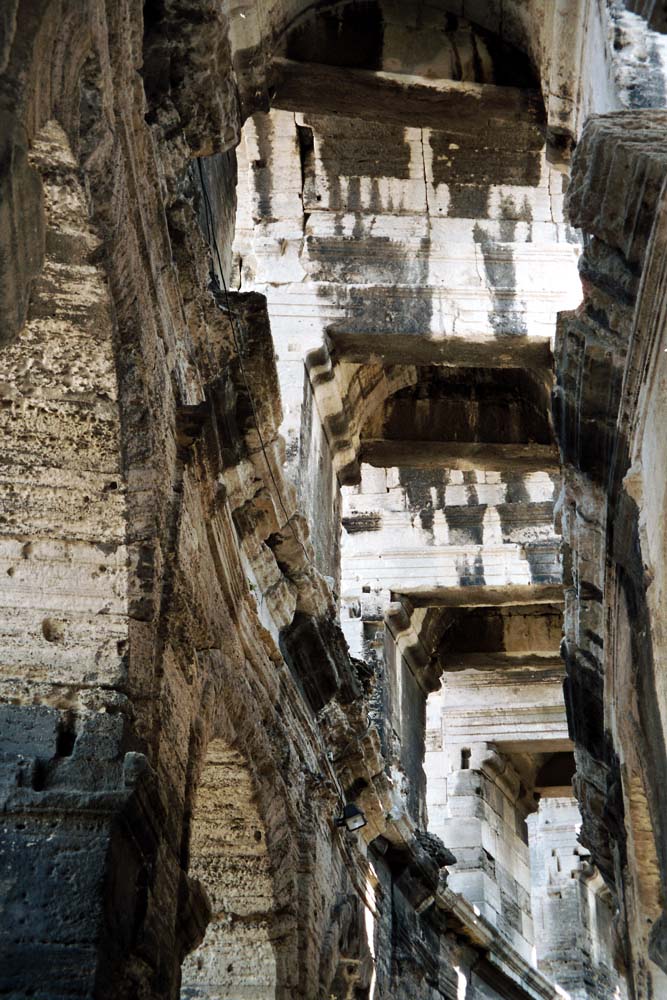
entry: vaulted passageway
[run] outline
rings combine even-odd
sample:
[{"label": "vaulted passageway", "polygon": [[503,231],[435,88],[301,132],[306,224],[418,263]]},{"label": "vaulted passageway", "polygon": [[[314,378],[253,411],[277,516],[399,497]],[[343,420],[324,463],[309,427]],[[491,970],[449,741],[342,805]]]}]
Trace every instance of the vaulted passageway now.
[{"label": "vaulted passageway", "polygon": [[[562,692],[562,575],[553,508],[560,488],[559,461],[551,419],[552,355],[556,311],[579,302],[579,237],[562,218],[564,172],[550,165],[544,141],[545,114],[528,58],[485,30],[453,15],[385,11],[381,52],[340,5],[292,29],[274,98],[278,111],[256,115],[246,124],[241,148],[236,246],[239,287],[266,294],[285,410],[288,465],[311,520],[318,563],[338,582],[343,627],[351,649],[371,667],[375,713],[393,781],[403,790],[412,823],[438,834],[453,854],[448,883],[505,935],[522,961],[535,963],[537,942],[548,930],[533,926],[527,817],[537,811],[540,796],[556,787],[568,831],[566,853],[574,851],[578,815],[569,785],[574,767]],[[539,955],[585,998],[616,987],[609,935],[601,934],[596,969],[588,968],[586,946],[559,941],[552,921]],[[557,755],[564,755],[566,776],[557,787],[547,774]],[[568,918],[583,930],[588,923],[578,899]],[[591,993],[582,985],[587,974],[598,982]]]},{"label": "vaulted passageway", "polygon": [[[438,833],[457,858],[449,864],[450,885],[510,941],[517,957],[540,965],[575,998],[622,996],[611,928],[614,904],[576,840],[581,821],[570,787],[574,763],[562,692],[565,670],[559,654],[563,608],[563,581],[555,507],[562,485],[551,411],[556,312],[578,305],[580,236],[562,214],[568,167],[560,157],[553,106],[545,110],[530,57],[487,27],[429,6],[415,15],[405,7],[337,4],[301,17],[287,32],[273,68],[272,111],[248,119],[239,151],[239,205],[231,283],[266,295],[284,409],[287,467],[311,526],[317,565],[334,581],[347,642],[372,670],[371,696],[391,779],[405,797],[409,821]],[[545,885],[562,901],[547,903]]]}]

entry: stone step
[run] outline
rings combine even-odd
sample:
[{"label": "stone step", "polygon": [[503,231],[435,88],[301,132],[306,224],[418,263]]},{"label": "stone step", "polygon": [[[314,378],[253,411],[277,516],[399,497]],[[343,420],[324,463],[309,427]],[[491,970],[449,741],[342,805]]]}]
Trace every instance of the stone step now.
[{"label": "stone step", "polygon": [[552,584],[557,585],[562,582],[558,539],[531,547],[509,544],[493,546],[455,545],[425,547],[416,551],[396,544],[380,553],[376,551],[357,554],[354,559],[345,560],[342,569],[341,594],[344,600],[351,598],[364,586],[406,594],[416,594],[471,586],[501,588],[519,585]]},{"label": "stone step", "polygon": [[430,503],[434,510],[460,506],[490,506],[552,503],[561,483],[556,473],[534,472],[523,474],[511,472],[505,473],[477,470],[467,473],[444,469],[423,470],[407,466],[396,468],[377,468],[362,464],[360,485],[343,489],[343,515],[369,511],[415,511]]},{"label": "stone step", "polygon": [[511,543],[530,546],[543,542],[558,540],[554,530],[552,504],[537,505],[509,505],[523,508],[518,512],[508,513],[506,508],[496,508],[484,505],[465,507],[447,507],[443,510],[422,509],[418,511],[386,512],[375,510],[356,511],[344,513],[342,519],[343,530],[342,549],[344,560],[354,559],[356,553],[368,547],[379,550],[399,533],[405,546],[417,549],[434,544],[484,544]]},{"label": "stone step", "polygon": [[547,291],[522,289],[503,291],[488,288],[478,281],[477,286],[454,289],[435,288],[429,289],[389,286],[385,288],[309,282],[279,285],[256,285],[256,289],[267,296],[273,336],[279,356],[295,345],[294,350],[303,356],[306,351],[320,346],[325,332],[372,336],[390,331],[398,335],[422,336],[443,339],[447,337],[476,338],[480,341],[521,336],[545,339],[554,335],[556,317],[559,311],[578,307],[581,299],[580,287],[559,288]]}]

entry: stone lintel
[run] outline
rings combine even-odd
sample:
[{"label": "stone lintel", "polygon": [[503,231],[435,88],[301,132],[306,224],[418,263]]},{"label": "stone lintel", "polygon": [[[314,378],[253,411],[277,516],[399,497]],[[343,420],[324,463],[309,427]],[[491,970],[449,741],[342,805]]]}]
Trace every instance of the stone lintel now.
[{"label": "stone lintel", "polygon": [[376,467],[409,466],[413,468],[444,468],[465,471],[481,470],[522,472],[545,471],[556,471],[559,467],[557,450],[550,445],[524,444],[495,444],[459,442],[404,441],[363,439],[361,446],[361,461]]},{"label": "stone lintel", "polygon": [[470,337],[450,336],[434,339],[427,330],[422,334],[407,334],[388,332],[328,331],[337,362],[366,363],[379,360],[385,364],[404,364],[407,356],[412,364],[435,364],[497,368],[525,368],[541,370],[550,370],[552,363],[551,344],[549,338],[516,336],[474,339]]},{"label": "stone lintel", "polygon": [[508,670],[521,669],[532,672],[540,670],[565,672],[564,662],[558,653],[531,652],[514,653],[510,652],[473,652],[469,653],[456,653],[443,657],[443,665],[446,672],[462,671],[471,669],[481,671],[493,671],[499,668]]},{"label": "stone lintel", "polygon": [[563,587],[557,584],[518,584],[504,587],[471,586],[439,588],[431,591],[426,588],[401,591],[401,597],[409,597],[412,607],[444,607],[507,606],[531,604],[563,604]]},{"label": "stone lintel", "polygon": [[501,145],[516,141],[539,150],[544,144],[544,113],[539,92],[504,86],[447,80],[436,80],[412,75],[377,72],[281,59],[274,59],[271,65],[274,92],[271,106],[284,110],[307,114],[330,114],[405,125],[411,128],[423,127],[449,131],[469,140],[491,133],[497,136]]}]

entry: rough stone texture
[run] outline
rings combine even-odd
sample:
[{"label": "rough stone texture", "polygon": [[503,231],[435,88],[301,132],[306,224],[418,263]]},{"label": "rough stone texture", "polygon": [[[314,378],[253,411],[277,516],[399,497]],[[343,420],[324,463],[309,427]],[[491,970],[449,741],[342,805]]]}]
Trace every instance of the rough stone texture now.
[{"label": "rough stone texture", "polygon": [[[343,489],[340,593],[343,601],[343,628],[354,652],[370,666],[373,711],[396,786],[402,791],[414,822],[425,823],[426,786],[423,774],[425,695],[438,685],[437,636],[453,626],[447,615],[432,613],[447,592],[452,605],[466,604],[474,588],[482,605],[527,603],[560,584],[559,540],[553,526],[553,496],[559,485],[550,421],[552,304],[581,295],[574,274],[579,238],[562,222],[562,177],[547,164],[539,96],[516,87],[519,64],[480,78],[444,68],[449,38],[440,50],[444,63],[416,69],[405,51],[392,48],[392,18],[404,19],[405,12],[384,13],[384,35],[373,49],[368,38],[348,38],[344,9],[300,29],[275,68],[275,112],[257,115],[245,126],[240,158],[239,226],[236,239],[240,286],[264,291],[276,341],[290,472],[310,520],[317,522],[317,563],[334,577],[338,563],[335,533],[341,501],[329,473],[332,463]],[[457,655],[510,657],[495,674],[485,670],[476,686],[461,663],[461,701],[482,730],[480,746],[505,739],[526,782],[534,784],[538,763],[569,746],[562,700],[558,626],[543,650],[548,662],[538,670],[529,663],[531,644],[462,647]],[[529,959],[533,944],[527,847],[516,830],[528,811],[518,774],[504,810],[511,833],[493,884],[498,903],[486,915],[507,934],[517,927],[516,946]],[[501,687],[511,708],[501,720],[494,710]],[[378,30],[375,5],[368,5],[369,35]],[[307,65],[315,45],[322,54],[317,66]],[[524,677],[524,714],[515,704]],[[534,261],[547,259],[551,266],[536,273]],[[455,704],[446,719],[449,727],[462,706]],[[479,717],[486,696],[489,715]]]},{"label": "rough stone texture", "polygon": [[[561,445],[567,471],[562,506],[567,555],[565,656],[568,675],[566,690],[571,732],[577,743],[577,790],[583,813],[583,840],[612,891],[618,908],[618,960],[629,968],[631,989],[637,997],[654,995],[665,989],[661,894],[665,876],[662,826],[665,761],[662,692],[658,665],[661,655],[660,633],[653,624],[662,575],[655,558],[663,490],[647,483],[661,482],[658,452],[648,424],[639,417],[660,403],[660,343],[662,324],[663,213],[665,165],[664,112],[638,115],[617,114],[591,120],[577,153],[569,200],[571,220],[594,237],[582,261],[585,302],[577,313],[562,316],[557,347],[559,383],[555,399]],[[629,201],[621,203],[618,191],[630,191]]]},{"label": "rough stone texture", "polygon": [[539,967],[561,985],[574,1000],[602,999],[613,995],[625,997],[625,984],[619,981],[613,967],[613,934],[607,897],[609,892],[598,872],[591,866],[588,854],[575,840],[581,818],[573,797],[560,797],[556,791],[541,799],[538,810],[527,818],[531,859],[531,869],[534,873],[531,889],[531,905],[536,928],[536,939]]},{"label": "rough stone texture", "polygon": [[[524,820],[547,790],[566,789],[571,761],[556,659],[563,576],[553,506],[560,475],[549,403],[556,312],[577,305],[579,238],[563,215],[567,150],[590,108],[641,107],[664,100],[661,44],[638,16],[620,9],[569,3],[339,3],[309,7],[301,0],[262,3],[9,0],[0,13],[0,438],[1,651],[0,664],[0,994],[52,998],[338,998],[342,1000],[554,1000],[559,988],[535,966],[531,892],[544,884],[529,867]],[[664,748],[661,643],[663,481],[642,471],[664,465],[661,352],[663,120],[658,114],[643,123],[612,119],[584,134],[570,196],[572,220],[597,236],[585,256],[586,306],[559,342],[558,429],[567,472],[564,498],[567,693],[587,842],[619,911],[616,962],[626,967],[632,1000],[661,992],[665,959],[663,795]],[[604,892],[596,895],[598,927],[584,921],[582,888],[577,914],[586,932],[578,949],[551,931],[543,968],[579,988],[581,976],[617,989],[605,948],[611,915]],[[446,786],[439,824],[424,770],[425,753]],[[356,803],[368,822],[357,834],[336,823],[345,803]],[[576,823],[570,814],[562,835],[571,844]],[[609,672],[598,650],[614,651]]]},{"label": "rough stone texture", "polygon": [[[229,64],[217,5],[203,18],[171,8],[144,23],[135,4],[22,7],[10,25],[2,104],[13,135],[28,135],[29,160],[3,159],[3,184],[16,186],[2,210],[41,218],[40,226],[20,222],[21,250],[1,257],[21,269],[17,303],[27,301],[28,266],[36,270],[43,243],[44,264],[33,284],[26,324],[3,356],[3,748],[3,990],[15,995],[37,994],[55,996],[178,996],[181,959],[203,936],[212,901],[215,915],[225,891],[224,868],[209,867],[205,836],[198,832],[217,795],[205,766],[219,741],[244,762],[240,804],[249,822],[254,799],[264,822],[271,874],[282,871],[267,923],[279,909],[283,923],[263,947],[274,968],[267,988],[274,994],[308,996],[321,975],[326,989],[338,967],[338,937],[329,942],[326,960],[321,946],[338,890],[349,885],[344,865],[359,866],[332,836],[330,821],[339,796],[324,757],[328,748],[279,654],[276,637],[298,608],[304,615],[332,615],[327,585],[309,566],[308,535],[280,473],[279,406],[270,339],[253,300],[238,299],[235,307],[245,320],[239,344],[232,338],[229,319],[209,292],[198,173],[187,170],[189,156],[228,145],[238,124],[234,91],[209,87],[210,59],[228,76]],[[330,860],[320,891],[300,872],[320,842]],[[230,158],[203,172],[213,201],[229,190]],[[14,337],[23,318],[17,305],[2,334]],[[263,404],[256,414],[265,449],[249,409],[248,387]],[[348,743],[353,732],[343,717],[338,736]],[[225,209],[216,215],[216,232],[225,233]],[[160,60],[179,66],[171,81]],[[305,927],[320,927],[303,947]],[[141,68],[158,86],[142,84]]]}]

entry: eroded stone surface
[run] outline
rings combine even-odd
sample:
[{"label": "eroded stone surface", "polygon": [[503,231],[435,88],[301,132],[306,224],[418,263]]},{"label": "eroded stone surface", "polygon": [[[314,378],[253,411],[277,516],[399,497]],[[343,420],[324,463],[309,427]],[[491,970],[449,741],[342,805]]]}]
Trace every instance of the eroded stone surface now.
[{"label": "eroded stone surface", "polygon": [[[10,996],[142,998],[372,998],[485,1000],[555,998],[556,980],[581,999],[628,987],[633,1000],[660,995],[665,967],[662,610],[662,338],[664,114],[606,116],[583,132],[565,214],[568,151],[589,112],[663,103],[663,43],[636,13],[580,3],[354,3],[307,7],[298,0],[240,4],[79,0],[69,4],[6,3],[0,15],[0,342],[1,517],[0,770],[2,888],[0,990]],[[596,237],[583,254],[584,306],[562,318],[557,344],[556,435],[549,404],[556,313],[580,303],[575,225]],[[575,845],[571,736],[589,863]],[[367,824],[356,834],[337,823],[345,803],[362,809]],[[564,582],[567,731],[558,656]]]},{"label": "eroded stone surface", "polygon": [[[627,964],[636,996],[664,988],[660,893],[662,844],[660,826],[664,743],[661,690],[656,668],[661,655],[659,637],[650,624],[651,579],[649,543],[640,526],[649,522],[660,508],[659,491],[644,494],[641,455],[645,439],[637,418],[640,393],[643,407],[659,397],[658,382],[648,380],[647,372],[656,370],[657,340],[655,269],[662,257],[662,205],[664,176],[663,113],[646,113],[633,120],[624,113],[591,120],[579,149],[570,198],[571,217],[595,237],[581,264],[586,298],[578,313],[562,316],[558,351],[560,376],[556,400],[561,446],[567,466],[562,504],[564,532],[568,547],[565,654],[568,676],[566,691],[571,730],[577,742],[577,789],[583,813],[582,838],[617,900],[621,961]],[[612,188],[632,175],[644,178],[626,214],[616,210],[610,197]],[[610,208],[603,214],[599,198]]]}]

